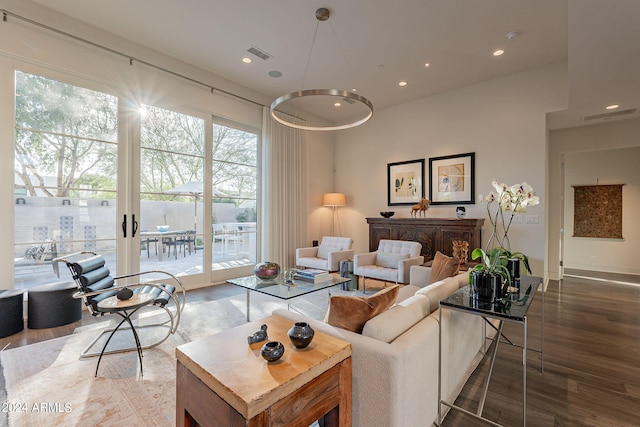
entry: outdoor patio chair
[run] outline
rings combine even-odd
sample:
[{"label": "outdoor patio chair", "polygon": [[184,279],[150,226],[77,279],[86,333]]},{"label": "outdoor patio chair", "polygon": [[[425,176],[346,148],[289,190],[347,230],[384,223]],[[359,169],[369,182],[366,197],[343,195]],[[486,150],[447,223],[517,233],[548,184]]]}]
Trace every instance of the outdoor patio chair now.
[{"label": "outdoor patio chair", "polygon": [[[155,247],[155,254],[157,257],[158,253],[158,238],[156,237],[145,237],[140,239],[141,246],[141,250],[142,250],[146,248],[148,259],[150,256],[150,249],[152,243]],[[142,230],[143,232],[147,230]]]},{"label": "outdoor patio chair", "polygon": [[162,237],[163,245],[167,247],[167,256],[171,256],[171,249],[173,246],[174,259],[177,259],[178,249],[180,248],[184,253],[185,240],[187,231],[177,231],[175,236],[171,237]]},{"label": "outdoor patio chair", "polygon": [[[78,290],[73,296],[82,300],[92,316],[102,316],[106,314],[118,314],[122,319],[116,326],[105,329],[82,351],[80,358],[100,355],[99,364],[103,354],[109,354],[137,350],[142,368],[142,350],[154,347],[165,341],[170,335],[176,332],[185,303],[185,290],[181,281],[175,275],[161,271],[148,271],[112,277],[103,257],[95,252],[78,252],[53,260],[67,265]],[[116,331],[130,329],[135,339],[136,345],[107,351],[107,346]],[[144,316],[153,320],[147,323],[134,326],[130,317],[138,311],[146,308],[161,309],[167,316]],[[116,282],[153,273],[165,275],[169,283],[140,282],[117,285]],[[152,343],[142,344],[137,331],[146,328],[167,329],[149,339]],[[100,352],[90,352],[91,349],[105,333],[110,333]]]},{"label": "outdoor patio chair", "polygon": [[230,234],[226,230],[223,224],[212,224],[213,238],[213,243],[219,243],[224,244],[224,239]]},{"label": "outdoor patio chair", "polygon": [[185,257],[186,255],[186,251],[188,250],[189,251],[189,255],[197,250],[196,241],[196,230],[187,230],[184,237],[183,238],[183,253]]}]

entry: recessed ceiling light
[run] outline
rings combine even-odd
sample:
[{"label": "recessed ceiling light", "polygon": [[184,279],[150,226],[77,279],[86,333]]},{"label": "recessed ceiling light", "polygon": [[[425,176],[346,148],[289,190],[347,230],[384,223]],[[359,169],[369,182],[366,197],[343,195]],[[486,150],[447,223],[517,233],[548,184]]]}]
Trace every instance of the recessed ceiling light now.
[{"label": "recessed ceiling light", "polygon": [[269,71],[268,74],[270,77],[277,78],[282,77],[283,73],[277,70],[271,70],[273,71]]},{"label": "recessed ceiling light", "polygon": [[340,107],[341,105],[341,103],[339,102],[337,102],[335,103],[334,104],[335,107]]},{"label": "recessed ceiling light", "polygon": [[405,81],[401,81],[397,84],[402,87],[407,86],[408,83]]},{"label": "recessed ceiling light", "polygon": [[618,104],[613,104],[606,106],[607,111],[608,110],[611,110],[616,109],[620,107]]},{"label": "recessed ceiling light", "polygon": [[243,57],[242,60],[242,62],[246,64],[250,64],[252,62],[251,58],[247,57]]},{"label": "recessed ceiling light", "polygon": [[357,92],[357,90],[358,89],[354,88],[353,87],[352,92]]},{"label": "recessed ceiling light", "polygon": [[496,57],[502,56],[505,52],[505,51],[501,49],[498,49],[493,52],[493,56]]},{"label": "recessed ceiling light", "polygon": [[430,63],[425,63],[424,66],[425,68],[429,68],[430,67]]}]

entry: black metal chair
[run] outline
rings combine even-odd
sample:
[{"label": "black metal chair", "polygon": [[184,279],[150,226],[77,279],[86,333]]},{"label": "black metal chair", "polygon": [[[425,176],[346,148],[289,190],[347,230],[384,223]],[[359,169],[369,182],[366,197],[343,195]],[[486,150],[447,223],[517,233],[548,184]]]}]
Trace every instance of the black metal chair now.
[{"label": "black metal chair", "polygon": [[[177,330],[186,299],[185,289],[181,281],[175,276],[167,272],[154,270],[112,277],[103,257],[95,252],[79,252],[56,259],[55,262],[62,262],[66,264],[78,289],[74,296],[83,300],[92,316],[102,316],[106,314],[118,314],[122,319],[117,326],[104,329],[82,352],[80,358],[100,356],[96,370],[97,376],[98,367],[103,354],[117,353],[134,350],[138,351],[142,373],[142,350],[154,347],[162,343]],[[167,316],[155,322],[134,327],[130,317],[139,310],[146,307],[163,309]],[[107,345],[118,329],[131,329],[136,342],[135,346],[107,351]],[[172,283],[158,283],[150,282],[116,285],[116,281],[128,279],[154,273],[165,275]],[[151,328],[167,328],[166,334],[161,334],[149,344],[142,345],[136,329]],[[105,332],[110,334],[101,352],[89,352]],[[130,326],[121,328],[125,322]],[[153,319],[157,316],[148,316]]]},{"label": "black metal chair", "polygon": [[173,247],[174,254],[174,258],[177,259],[178,249],[181,248],[184,253],[185,237],[188,231],[176,231],[175,236],[171,237],[162,237],[163,246],[167,246],[167,256],[171,256],[171,248]]},{"label": "black metal chair", "polygon": [[191,255],[192,251],[195,252],[197,251],[196,240],[196,230],[187,230],[183,239],[183,253],[185,257],[187,249],[189,251],[189,255]]},{"label": "black metal chair", "polygon": [[[141,245],[141,250],[145,249],[146,248],[148,259],[150,256],[150,248],[152,243],[154,244],[155,248],[155,254],[157,257],[158,253],[158,245],[159,239],[156,237],[145,237],[140,239]],[[144,229],[143,232],[145,231]]]}]

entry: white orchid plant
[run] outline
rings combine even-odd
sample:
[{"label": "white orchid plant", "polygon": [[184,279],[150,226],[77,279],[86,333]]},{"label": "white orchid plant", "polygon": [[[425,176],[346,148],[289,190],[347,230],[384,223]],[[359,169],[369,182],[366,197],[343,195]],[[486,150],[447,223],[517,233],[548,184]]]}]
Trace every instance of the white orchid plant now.
[{"label": "white orchid plant", "polygon": [[[511,225],[516,214],[522,214],[527,212],[526,207],[539,204],[539,197],[535,195],[532,187],[525,182],[509,186],[494,179],[491,183],[495,190],[490,193],[486,198],[488,216],[493,228],[493,233],[486,245],[489,249],[494,239],[497,246],[510,250],[510,242],[508,237],[508,233]],[[498,231],[499,223],[502,227],[502,232]]]}]

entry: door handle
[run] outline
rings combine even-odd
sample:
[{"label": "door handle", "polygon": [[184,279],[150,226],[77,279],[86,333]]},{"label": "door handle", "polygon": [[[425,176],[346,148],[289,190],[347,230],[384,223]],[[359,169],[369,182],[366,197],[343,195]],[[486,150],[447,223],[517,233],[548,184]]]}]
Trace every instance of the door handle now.
[{"label": "door handle", "polygon": [[121,225],[123,232],[123,237],[126,238],[127,236],[127,223],[126,225],[127,220],[127,216],[128,215],[124,214],[123,219],[123,221]]},{"label": "door handle", "polygon": [[135,218],[135,214],[132,214],[132,237],[135,237],[136,234],[138,229],[138,223]]}]

